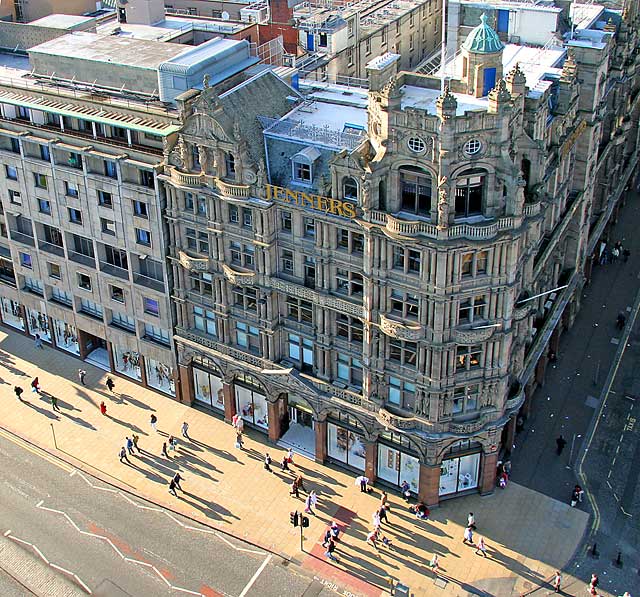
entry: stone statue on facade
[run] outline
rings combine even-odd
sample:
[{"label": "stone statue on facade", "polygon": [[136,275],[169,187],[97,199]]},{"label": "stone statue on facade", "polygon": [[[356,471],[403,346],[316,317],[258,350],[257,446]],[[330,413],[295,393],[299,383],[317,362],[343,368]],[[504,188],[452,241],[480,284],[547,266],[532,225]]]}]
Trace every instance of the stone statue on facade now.
[{"label": "stone statue on facade", "polygon": [[201,167],[201,171],[205,174],[209,172],[209,165],[210,160],[209,159],[209,152],[207,148],[202,145],[198,145],[198,157]]},{"label": "stone statue on facade", "polygon": [[445,188],[441,188],[439,191],[438,212],[438,228],[442,229],[446,229],[449,224],[449,212],[450,208],[448,200],[447,192]]},{"label": "stone statue on facade", "polygon": [[258,190],[262,191],[266,180],[266,175],[265,168],[261,160],[258,164],[256,178],[256,185]]},{"label": "stone statue on facade", "polygon": [[423,390],[419,390],[416,395],[416,399],[414,409],[415,414],[421,416],[428,416],[429,403],[427,395]]},{"label": "stone statue on facade", "polygon": [[205,73],[203,77],[203,88],[206,89],[210,87],[210,81],[211,77],[210,74],[206,73]]},{"label": "stone statue on facade", "polygon": [[361,206],[365,207],[369,206],[371,191],[371,180],[370,173],[366,172],[361,176],[361,189],[360,200]]}]

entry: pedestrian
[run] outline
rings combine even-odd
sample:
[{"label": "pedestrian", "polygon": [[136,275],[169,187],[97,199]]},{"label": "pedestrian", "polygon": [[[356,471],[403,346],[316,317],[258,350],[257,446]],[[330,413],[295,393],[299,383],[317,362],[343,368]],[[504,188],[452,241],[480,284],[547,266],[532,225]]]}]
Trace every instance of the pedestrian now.
[{"label": "pedestrian", "polygon": [[130,464],[130,462],[128,459],[126,450],[124,446],[120,448],[119,457],[121,463],[124,463],[125,461]]},{"label": "pedestrian", "polygon": [[335,562],[339,561],[338,560],[334,555],[335,549],[335,542],[331,539],[328,544],[324,555],[329,559]]},{"label": "pedestrian", "polygon": [[181,431],[182,435],[185,439],[190,440],[190,438],[188,434],[189,425],[187,422],[183,422],[182,428]]},{"label": "pedestrian", "polygon": [[106,385],[111,393],[114,393],[115,383],[111,377],[109,376],[106,381]]},{"label": "pedestrian", "polygon": [[471,528],[470,527],[466,527],[464,533],[463,544],[466,544],[473,545],[473,532]]},{"label": "pedestrian", "polygon": [[169,449],[170,450],[174,451],[177,445],[177,442],[176,438],[173,437],[175,436],[170,435],[168,439]]},{"label": "pedestrian", "polygon": [[378,531],[374,529],[373,531],[369,532],[366,538],[366,542],[371,545],[377,550]]},{"label": "pedestrian", "polygon": [[289,495],[299,498],[299,485],[298,487],[297,479],[293,479],[295,480],[291,483]]},{"label": "pedestrian", "polygon": [[475,518],[473,513],[471,511],[468,515],[468,522],[467,526],[471,528],[472,530],[476,530]]},{"label": "pedestrian", "polygon": [[410,487],[407,481],[406,480],[402,482],[401,487],[401,491],[404,498],[406,502],[409,502],[410,497],[411,497]]},{"label": "pedestrian", "polygon": [[268,453],[267,452],[264,458],[264,469],[268,471],[269,472],[273,472],[271,468],[272,459]]},{"label": "pedestrian", "polygon": [[288,471],[290,470],[288,466],[288,458],[286,454],[285,454],[281,462],[281,470],[284,471]]},{"label": "pedestrian", "polygon": [[293,449],[291,448],[289,448],[287,452],[287,460],[288,464],[293,464],[294,459],[293,454]]},{"label": "pedestrian", "polygon": [[439,557],[435,552],[429,563],[429,566],[431,570],[434,574],[437,574],[439,570]]},{"label": "pedestrian", "polygon": [[14,392],[19,401],[23,401],[23,399],[21,397],[22,394],[24,390],[19,386],[16,385],[14,388]]},{"label": "pedestrian", "polygon": [[379,512],[380,522],[389,522],[388,520],[388,516],[387,512],[389,507],[387,503],[380,505]]},{"label": "pedestrian", "polygon": [[625,248],[622,252],[623,259],[624,263],[628,262],[630,255],[631,254],[629,249],[627,248]]},{"label": "pedestrian", "polygon": [[598,574],[592,573],[590,583],[590,588],[595,589],[596,589],[599,584],[599,579],[597,575]]},{"label": "pedestrian", "polygon": [[239,449],[241,449],[243,448],[243,444],[242,433],[240,432],[236,432],[236,440],[235,447]]},{"label": "pedestrian", "polygon": [[479,552],[486,558],[487,556],[486,551],[486,547],[485,542],[483,537],[480,537],[476,545],[475,555]]},{"label": "pedestrian", "polygon": [[133,440],[129,437],[127,435],[126,440],[126,446],[127,450],[130,455],[134,455],[134,444]]},{"label": "pedestrian", "polygon": [[156,433],[157,431],[157,419],[156,415],[152,413],[150,416],[150,424],[152,428]]},{"label": "pedestrian", "polygon": [[34,343],[35,341],[35,347],[38,348],[45,350],[44,349],[43,343],[40,334],[36,333]]},{"label": "pedestrian", "polygon": [[139,447],[138,443],[139,439],[139,435],[135,434],[133,434],[132,437],[132,441],[134,446],[138,453],[142,453],[141,449]]},{"label": "pedestrian", "polygon": [[82,385],[86,385],[85,383],[86,371],[80,368],[79,370],[78,368],[78,376],[79,380]]},{"label": "pedestrian", "polygon": [[305,513],[314,515],[315,513],[313,510],[317,503],[317,496],[315,490],[309,491],[309,493],[305,501]]},{"label": "pedestrian", "polygon": [[556,443],[557,449],[556,451],[558,456],[561,455],[567,443],[565,439],[561,433],[556,439]]},{"label": "pedestrian", "polygon": [[170,458],[167,451],[167,443],[165,442],[163,442],[162,447],[162,455],[166,457],[166,458]]},{"label": "pedestrian", "polygon": [[420,501],[414,506],[410,508],[415,512],[416,518],[421,519],[428,519],[430,511],[426,505],[421,501]]},{"label": "pedestrian", "polygon": [[176,497],[178,497],[176,490],[177,485],[174,478],[172,478],[169,484],[169,492],[173,494]]},{"label": "pedestrian", "polygon": [[574,491],[578,499],[578,502],[582,502],[583,500],[584,495],[584,491],[580,485],[576,484],[574,488]]},{"label": "pedestrian", "polygon": [[107,408],[103,400],[100,404],[100,410],[101,414],[106,416],[107,412]]},{"label": "pedestrian", "polygon": [[620,255],[620,252],[618,248],[614,246],[614,247],[611,251],[611,261],[612,263],[616,263]]},{"label": "pedestrian", "polygon": [[554,576],[553,579],[553,584],[554,592],[557,592],[556,593],[560,592],[561,582],[562,579],[560,571],[556,571]]},{"label": "pedestrian", "polygon": [[38,377],[37,376],[32,380],[31,384],[32,392],[39,393],[40,393],[40,386]]},{"label": "pedestrian", "polygon": [[383,545],[390,550],[392,549],[393,545],[392,540],[391,540],[387,537],[383,535],[381,539]]},{"label": "pedestrian", "polygon": [[616,322],[616,326],[618,330],[622,330],[624,327],[626,323],[626,316],[624,312],[619,312]]},{"label": "pedestrian", "polygon": [[180,474],[179,472],[176,472],[173,478],[173,481],[178,489],[184,493],[184,491],[181,486],[180,483],[183,479]]},{"label": "pedestrian", "polygon": [[325,532],[324,538],[322,544],[322,546],[326,548],[328,545],[329,541],[333,540],[332,539],[332,533],[330,528],[328,528]]},{"label": "pedestrian", "polygon": [[336,522],[332,521],[330,528],[331,534],[333,539],[336,540],[338,539],[340,532],[340,528]]},{"label": "pedestrian", "polygon": [[57,412],[61,412],[61,411],[58,405],[58,399],[54,395],[50,395],[50,399],[52,407],[52,410]]},{"label": "pedestrian", "polygon": [[360,487],[360,491],[366,493],[368,492],[368,486],[369,480],[366,476],[362,475],[361,475],[357,477],[355,481],[355,485]]},{"label": "pedestrian", "polygon": [[372,518],[372,525],[374,530],[379,530],[381,524],[380,513],[379,515],[379,510],[377,510],[373,513]]}]

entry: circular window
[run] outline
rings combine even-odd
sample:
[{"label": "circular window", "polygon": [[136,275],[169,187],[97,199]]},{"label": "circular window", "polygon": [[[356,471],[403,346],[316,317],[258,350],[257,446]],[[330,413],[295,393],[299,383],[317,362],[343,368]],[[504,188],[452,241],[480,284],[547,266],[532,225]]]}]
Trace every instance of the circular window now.
[{"label": "circular window", "polygon": [[471,139],[465,143],[463,150],[468,155],[474,155],[480,152],[482,148],[482,144],[480,140],[476,139]]},{"label": "circular window", "polygon": [[425,151],[426,147],[424,140],[418,137],[411,137],[407,143],[408,147],[411,151],[416,153],[420,153]]}]

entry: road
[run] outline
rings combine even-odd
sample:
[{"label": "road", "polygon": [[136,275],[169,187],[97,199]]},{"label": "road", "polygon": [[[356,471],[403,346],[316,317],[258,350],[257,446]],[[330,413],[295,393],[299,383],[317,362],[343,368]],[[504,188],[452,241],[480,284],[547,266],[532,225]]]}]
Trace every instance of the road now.
[{"label": "road", "polygon": [[[284,595],[334,595],[311,578],[294,570],[281,558],[224,535],[111,487],[1,432],[0,437],[0,455],[3,465],[0,475],[0,499],[3,505],[0,515],[0,533],[29,552],[74,575],[65,574],[72,582],[94,594],[111,597],[188,594],[210,596],[217,595],[274,597]],[[0,594],[9,596],[29,594],[9,576],[0,574]],[[186,493],[185,498],[203,502],[202,498]],[[188,479],[182,485],[188,493]]]}]

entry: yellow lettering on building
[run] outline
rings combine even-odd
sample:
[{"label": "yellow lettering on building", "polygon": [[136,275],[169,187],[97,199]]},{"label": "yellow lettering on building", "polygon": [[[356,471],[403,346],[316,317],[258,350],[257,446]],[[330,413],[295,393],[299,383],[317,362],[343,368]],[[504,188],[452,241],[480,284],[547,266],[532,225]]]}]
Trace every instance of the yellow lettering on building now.
[{"label": "yellow lettering on building", "polygon": [[319,195],[312,195],[273,185],[267,183],[266,188],[266,200],[277,200],[286,204],[294,203],[298,206],[316,211],[347,218],[352,219],[356,217],[356,209],[354,204],[350,202],[326,197]]}]

